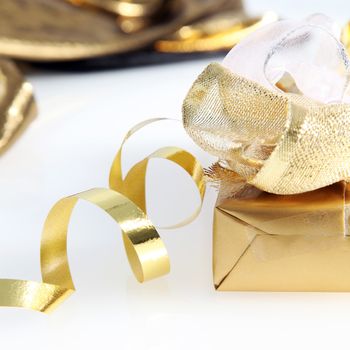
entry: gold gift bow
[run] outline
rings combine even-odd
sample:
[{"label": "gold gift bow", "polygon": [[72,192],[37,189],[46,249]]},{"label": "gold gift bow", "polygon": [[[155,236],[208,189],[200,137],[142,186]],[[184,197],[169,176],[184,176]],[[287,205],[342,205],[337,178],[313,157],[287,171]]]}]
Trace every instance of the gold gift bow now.
[{"label": "gold gift bow", "polygon": [[269,90],[255,82],[235,74],[219,64],[214,63],[209,65],[194,83],[183,104],[183,118],[185,129],[198,145],[226,162],[225,166],[233,171],[222,172],[225,176],[234,178],[237,174],[250,184],[264,191],[281,195],[302,193],[324,187],[350,177],[350,104],[321,104],[301,95],[290,93],[281,93]]},{"label": "gold gift bow", "polygon": [[[199,192],[202,203],[205,191],[202,167],[193,155],[177,147],[166,147],[157,150],[130,169],[124,180],[122,175],[121,158],[124,143],[134,133],[141,128],[151,123],[165,119],[157,118],[145,121],[137,125],[128,132],[114,160],[110,173],[110,189],[96,188],[61,199],[53,206],[48,215],[44,225],[41,244],[41,270],[43,282],[39,282],[23,280],[5,279],[0,279],[0,306],[27,308],[46,313],[51,311],[76,290],[70,272],[67,254],[67,240],[68,226],[73,209],[79,199],[87,201],[102,209],[118,223],[121,229],[124,245],[130,265],[138,281],[143,282],[167,274],[170,268],[168,255],[165,247],[156,229],[145,214],[146,209],[145,200],[145,178],[148,162],[153,158],[161,158],[169,160],[181,166],[192,178]],[[193,219],[199,211],[198,209],[189,219]],[[183,225],[186,221],[175,226]]]}]

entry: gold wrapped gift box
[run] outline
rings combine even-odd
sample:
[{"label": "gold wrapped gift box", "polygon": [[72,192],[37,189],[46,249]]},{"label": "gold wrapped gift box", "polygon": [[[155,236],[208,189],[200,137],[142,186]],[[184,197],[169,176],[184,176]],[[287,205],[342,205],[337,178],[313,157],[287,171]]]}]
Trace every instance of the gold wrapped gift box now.
[{"label": "gold wrapped gift box", "polygon": [[275,195],[264,192],[220,200],[216,206],[214,217],[214,238],[213,257],[214,281],[216,289],[222,291],[323,291],[334,292],[350,291],[350,242],[348,223],[350,185],[344,182],[340,182],[315,191],[294,195]]}]

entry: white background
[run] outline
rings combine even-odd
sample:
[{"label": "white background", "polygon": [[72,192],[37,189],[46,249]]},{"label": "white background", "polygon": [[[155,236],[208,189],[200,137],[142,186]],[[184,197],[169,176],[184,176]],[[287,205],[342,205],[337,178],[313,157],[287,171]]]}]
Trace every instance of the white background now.
[{"label": "white background", "polygon": [[[193,223],[177,231],[160,231],[171,255],[172,273],[163,279],[139,285],[132,276],[123,251],[119,228],[112,220],[97,209],[84,203],[78,205],[71,224],[69,239],[69,255],[77,292],[50,316],[26,310],[0,309],[0,349],[94,349],[99,347],[109,349],[257,349],[344,349],[349,347],[350,313],[350,294],[284,293],[218,293],[213,290],[211,271],[211,223],[216,191],[209,189],[201,216]],[[181,118],[181,102],[192,82],[209,62],[206,60],[149,67],[99,72],[70,74],[55,72],[32,72],[28,78],[33,84],[41,113],[19,140],[0,160],[0,213],[0,277],[40,280],[39,257],[40,231],[49,208],[61,197],[90,188],[107,186],[109,166],[124,134],[134,124],[147,118],[159,116]],[[184,173],[175,166],[162,161],[154,161],[150,167],[149,186],[149,206],[151,219],[160,224],[184,217],[198,202],[194,187]],[[212,161],[185,136],[180,123],[165,122],[145,129],[137,134],[125,148],[125,169],[160,145],[181,145],[196,154],[206,166]],[[323,12],[343,22],[350,17],[350,1],[274,1],[248,0],[247,6],[251,14],[273,9],[285,17],[302,17],[313,12]]]}]

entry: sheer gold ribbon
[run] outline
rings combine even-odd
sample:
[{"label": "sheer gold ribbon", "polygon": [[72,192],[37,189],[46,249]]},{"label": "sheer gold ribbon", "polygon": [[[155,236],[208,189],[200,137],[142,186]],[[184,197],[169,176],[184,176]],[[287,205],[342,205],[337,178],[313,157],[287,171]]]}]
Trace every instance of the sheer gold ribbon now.
[{"label": "sheer gold ribbon", "polygon": [[[163,119],[159,118],[145,121],[137,125],[128,132],[114,160],[110,173],[110,189],[97,188],[64,198],[58,201],[50,211],[44,225],[41,244],[41,262],[42,282],[6,279],[0,280],[0,306],[27,308],[43,312],[48,312],[52,310],[70,295],[75,289],[69,266],[67,254],[67,237],[69,221],[73,210],[78,200],[85,200],[104,210],[108,214],[118,223],[121,229],[124,245],[130,265],[138,281],[141,282],[156,278],[168,273],[170,268],[168,255],[165,247],[155,227],[146,216],[145,185],[145,177],[149,160],[153,158],[161,158],[169,160],[182,167],[192,178],[199,192],[202,203],[205,191],[202,167],[193,155],[177,147],[168,147],[159,149],[132,167],[124,179],[122,174],[121,161],[123,146],[127,139],[135,132],[146,125]],[[199,211],[198,209],[190,218],[175,226],[180,226],[193,219]]]},{"label": "sheer gold ribbon", "polygon": [[219,157],[228,171],[222,172],[224,177],[234,178],[237,173],[240,180],[244,179],[250,184],[264,191],[282,195],[307,192],[350,178],[350,104],[340,103],[322,104],[297,93],[281,93],[270,90],[253,81],[237,75],[219,64],[214,63],[209,65],[198,78],[193,85],[184,102],[183,111],[185,128],[194,141],[205,150]]}]

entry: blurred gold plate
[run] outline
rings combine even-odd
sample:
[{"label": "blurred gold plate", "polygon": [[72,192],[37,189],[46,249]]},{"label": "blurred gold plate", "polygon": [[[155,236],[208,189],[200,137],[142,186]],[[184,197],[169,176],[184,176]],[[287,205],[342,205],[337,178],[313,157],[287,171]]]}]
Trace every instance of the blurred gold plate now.
[{"label": "blurred gold plate", "polygon": [[63,0],[0,0],[0,54],[20,59],[42,61],[82,59],[130,51],[147,46],[158,39],[174,32],[185,24],[195,20],[216,10],[226,3],[226,0],[177,0],[177,12],[164,21],[148,27],[136,33],[128,34],[122,31],[118,25],[115,14],[72,5]]},{"label": "blurred gold plate", "polygon": [[33,95],[32,86],[24,80],[23,76],[14,63],[9,60],[1,58],[0,61],[0,154],[8,147],[18,134],[36,114],[37,110]]}]

